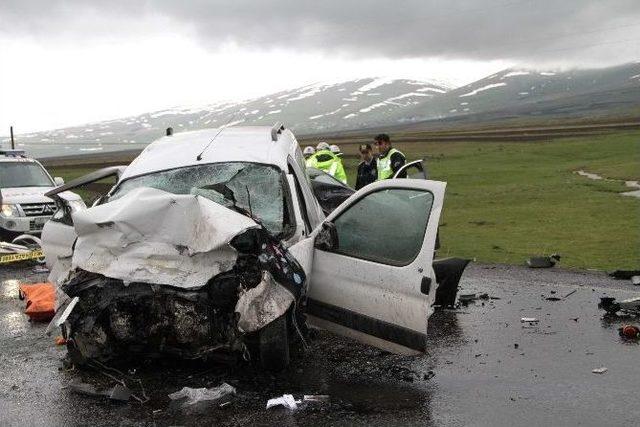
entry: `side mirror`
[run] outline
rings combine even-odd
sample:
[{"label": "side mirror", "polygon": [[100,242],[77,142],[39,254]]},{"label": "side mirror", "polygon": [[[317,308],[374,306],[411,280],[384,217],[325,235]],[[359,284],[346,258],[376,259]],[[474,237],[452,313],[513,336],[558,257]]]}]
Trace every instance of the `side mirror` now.
[{"label": "side mirror", "polygon": [[56,186],[61,186],[65,183],[63,178],[59,177],[54,177],[54,182]]},{"label": "side mirror", "polygon": [[315,248],[326,251],[332,251],[338,249],[339,245],[337,231],[335,225],[331,222],[324,222],[321,229],[317,235],[314,242]]}]

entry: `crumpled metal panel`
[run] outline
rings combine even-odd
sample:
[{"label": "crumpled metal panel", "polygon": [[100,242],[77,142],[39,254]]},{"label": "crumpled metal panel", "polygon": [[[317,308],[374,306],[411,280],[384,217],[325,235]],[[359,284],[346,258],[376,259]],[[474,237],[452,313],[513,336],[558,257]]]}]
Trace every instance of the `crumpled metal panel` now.
[{"label": "crumpled metal panel", "polygon": [[234,311],[239,314],[238,324],[237,325],[240,332],[247,333],[254,332],[262,328],[280,316],[284,315],[294,300],[293,294],[276,282],[268,271],[264,271],[261,281],[259,285],[244,292],[240,296]]},{"label": "crumpled metal panel", "polygon": [[179,288],[194,289],[205,285],[210,278],[232,268],[237,258],[237,252],[227,244],[233,237],[247,230],[258,226],[252,219],[200,196],[192,195],[178,195],[151,188],[144,187],[133,190],[120,199],[73,214],[74,227],[78,236],[72,262],[72,268],[78,268],[122,280],[126,283],[137,282],[174,286]]}]

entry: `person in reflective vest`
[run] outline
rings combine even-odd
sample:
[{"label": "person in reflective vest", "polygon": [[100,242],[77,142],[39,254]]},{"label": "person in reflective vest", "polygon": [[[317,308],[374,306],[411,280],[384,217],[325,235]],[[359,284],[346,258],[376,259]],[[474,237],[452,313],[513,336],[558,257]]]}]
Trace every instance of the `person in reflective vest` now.
[{"label": "person in reflective vest", "polygon": [[346,185],[347,181],[347,178],[341,159],[331,152],[329,145],[324,141],[319,143],[314,154],[309,157],[306,162],[307,167],[311,167],[322,170]]},{"label": "person in reflective vest", "polygon": [[[386,134],[379,134],[374,138],[374,142],[377,148],[379,154],[376,162],[377,172],[377,179],[382,180],[391,178],[405,165],[406,161],[404,154],[397,149],[393,148],[389,136]],[[402,172],[397,178],[406,178],[406,173]]]},{"label": "person in reflective vest", "polygon": [[315,148],[311,146],[308,146],[304,148],[303,153],[304,158],[307,159],[316,152]]}]

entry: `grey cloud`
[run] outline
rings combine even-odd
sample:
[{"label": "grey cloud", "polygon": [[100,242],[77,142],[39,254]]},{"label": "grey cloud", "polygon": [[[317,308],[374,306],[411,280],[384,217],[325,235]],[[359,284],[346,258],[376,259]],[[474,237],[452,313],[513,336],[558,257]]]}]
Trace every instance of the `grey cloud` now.
[{"label": "grey cloud", "polygon": [[303,52],[318,51],[328,54],[400,58],[411,57],[437,57],[487,60],[502,59],[529,62],[609,63],[637,59],[640,55],[640,5],[637,0],[493,0],[489,1],[469,0],[325,0],[321,1],[283,0],[207,0],[186,1],[166,0],[124,1],[5,0],[0,8],[0,22],[14,24],[0,26],[5,33],[20,33],[38,37],[66,36],[86,39],[92,37],[92,26],[86,20],[97,19],[101,20],[100,30],[124,33],[134,31],[137,23],[150,19],[163,18],[165,23],[164,31],[191,31],[205,47],[216,49],[227,41],[253,49],[285,48]]}]

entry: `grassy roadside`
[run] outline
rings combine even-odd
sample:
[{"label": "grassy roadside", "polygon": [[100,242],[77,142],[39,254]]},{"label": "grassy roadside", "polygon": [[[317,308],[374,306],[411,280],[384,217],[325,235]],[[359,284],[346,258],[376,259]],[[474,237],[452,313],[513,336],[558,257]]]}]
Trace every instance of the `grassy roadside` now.
[{"label": "grassy roadside", "polygon": [[[426,158],[430,178],[448,182],[444,213],[441,219],[442,255],[470,257],[479,261],[521,264],[529,255],[562,253],[561,265],[567,267],[605,269],[640,268],[640,199],[622,196],[617,193],[628,191],[620,181],[595,181],[576,175],[574,171],[581,169],[615,179],[640,180],[640,131],[620,131],[603,135],[552,139],[547,141],[497,142],[434,141],[397,144],[409,159]],[[95,170],[91,168],[50,167],[51,173],[69,180]],[[355,167],[358,160],[346,158],[345,163],[351,185],[355,182]]]},{"label": "grassy roadside", "polygon": [[[620,182],[595,181],[576,175],[573,171],[581,169],[615,179],[640,179],[640,131],[615,133],[594,137],[565,138],[547,141],[498,143],[436,142],[399,145],[409,159],[426,158],[431,179],[448,181],[444,212],[441,220],[442,254],[475,258],[479,261],[520,264],[530,255],[558,253],[563,255],[561,266],[602,269],[640,268],[640,199],[622,196],[617,193],[630,190]],[[347,160],[350,182],[354,181],[353,171],[356,160]]]}]

